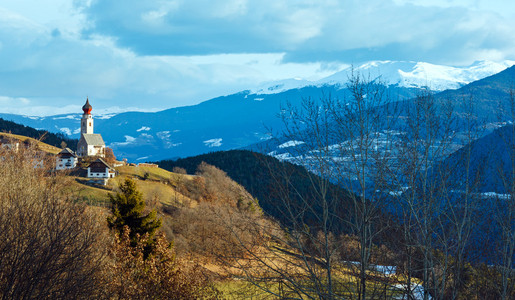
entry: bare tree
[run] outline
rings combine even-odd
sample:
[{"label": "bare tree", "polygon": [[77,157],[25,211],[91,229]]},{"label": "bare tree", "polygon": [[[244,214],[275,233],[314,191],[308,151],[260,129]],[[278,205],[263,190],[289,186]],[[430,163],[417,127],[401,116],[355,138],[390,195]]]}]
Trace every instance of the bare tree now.
[{"label": "bare tree", "polygon": [[418,96],[412,104],[406,107],[402,114],[405,124],[401,129],[402,137],[396,147],[399,163],[390,172],[393,205],[396,209],[403,229],[406,258],[406,270],[408,278],[406,294],[411,295],[411,278],[414,276],[422,278],[425,299],[432,297],[438,299],[448,298],[455,299],[462,288],[465,276],[466,252],[475,223],[474,218],[477,214],[479,200],[478,189],[482,172],[471,166],[472,153],[470,147],[466,147],[456,152],[447,160],[446,157],[460,147],[473,141],[478,137],[482,127],[477,123],[472,98],[463,99],[460,114],[456,113],[450,100],[438,102],[429,91]]},{"label": "bare tree", "polygon": [[[500,299],[509,299],[515,294],[515,273],[513,268],[514,264],[515,248],[515,126],[510,124],[496,132],[502,143],[502,148],[506,151],[506,155],[504,159],[496,157],[494,164],[496,165],[497,173],[504,189],[504,195],[497,195],[494,199],[494,207],[495,221],[496,225],[500,227],[500,246],[497,253],[498,253],[497,267],[501,276],[499,287]],[[507,112],[505,107],[501,107],[499,111],[510,117],[511,122],[515,121],[515,91],[510,88],[510,97],[509,106]]]},{"label": "bare tree", "polygon": [[[263,240],[268,240],[265,249],[256,245],[242,245],[247,253],[246,258],[237,260],[242,274],[256,287],[277,297],[297,299],[333,299],[348,298],[367,299],[390,297],[395,293],[386,276],[372,270],[372,258],[378,257],[374,241],[387,226],[378,226],[382,216],[384,178],[388,163],[391,159],[391,152],[395,105],[391,101],[385,86],[356,74],[350,78],[345,99],[336,99],[326,94],[319,100],[304,99],[300,108],[288,104],[281,112],[285,130],[275,137],[284,151],[276,154],[289,162],[306,167],[311,172],[305,172],[299,177],[294,165],[285,164],[276,165],[268,160],[272,185],[270,192],[277,201],[275,208],[286,230],[285,235],[275,223],[268,223],[266,228],[257,226],[252,232],[263,235]],[[350,251],[345,233],[355,237],[355,248]]]},{"label": "bare tree", "polygon": [[[414,299],[415,289],[423,292],[423,299],[459,299],[469,281],[471,238],[478,226],[476,218],[481,215],[480,183],[484,172],[475,167],[473,148],[463,146],[477,139],[482,133],[482,124],[478,123],[473,98],[445,100],[436,97],[429,91],[424,91],[412,101],[405,101],[400,109],[382,85],[355,74],[347,86],[347,98],[336,99],[327,94],[318,100],[305,99],[300,108],[289,105],[280,112],[286,128],[275,138],[278,146],[274,154],[286,161],[306,167],[311,173],[304,174],[300,186],[293,167],[286,164],[269,166],[272,185],[270,192],[278,201],[276,207],[286,234],[273,222],[250,225],[247,230],[263,237],[258,241],[266,241],[265,246],[241,241],[240,255],[235,261],[242,276],[259,289],[276,297],[332,299],[341,298],[374,299],[403,295],[407,299]],[[513,203],[505,201],[497,207],[504,212],[498,222],[503,226],[502,271],[502,294],[505,299],[509,297],[513,275],[512,267],[515,244],[513,237]],[[373,265],[378,263],[374,250],[387,240],[384,235],[395,235],[399,240],[389,240],[389,246],[395,246],[402,261],[397,261],[407,277],[399,282],[373,272]],[[398,224],[392,226],[383,219],[385,215],[393,216]],[[507,186],[513,187],[514,175],[504,177]],[[455,102],[462,102],[459,110],[455,110]],[[405,290],[394,292],[400,286]]]}]

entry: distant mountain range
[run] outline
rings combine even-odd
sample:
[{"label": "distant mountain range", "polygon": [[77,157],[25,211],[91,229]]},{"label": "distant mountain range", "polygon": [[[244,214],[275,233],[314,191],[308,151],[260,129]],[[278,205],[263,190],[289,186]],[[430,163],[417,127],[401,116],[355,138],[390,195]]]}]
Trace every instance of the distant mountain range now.
[{"label": "distant mountain range", "polygon": [[[427,120],[432,122],[441,119],[442,124],[450,124],[449,132],[432,137],[434,146],[444,142],[442,150],[431,157],[432,163],[445,159],[445,164],[450,165],[457,162],[459,155],[454,152],[471,142],[468,135],[468,128],[479,138],[489,134],[494,130],[507,124],[513,124],[515,115],[515,90],[513,84],[515,80],[515,67],[510,67],[504,71],[471,83],[456,90],[447,90],[434,95],[434,103],[435,119]],[[356,145],[344,136],[333,133],[329,133],[323,145],[328,147],[321,150],[318,145],[311,145],[316,139],[311,140],[310,135],[301,133],[293,137],[280,137],[251,145],[247,149],[264,152],[277,158],[294,163],[300,163],[306,166],[316,166],[316,155],[312,154],[321,151],[332,157],[339,170],[344,170],[352,167],[352,151],[344,150],[351,145]],[[401,120],[407,120],[408,114],[413,114],[415,101],[411,98],[394,103],[398,122],[388,122],[388,127],[380,127],[371,135],[372,139],[370,153],[377,151],[391,157],[388,160],[390,170],[396,170],[396,164],[401,166],[402,162],[397,161],[396,149],[391,149],[391,145],[399,145],[406,134],[405,130],[410,128]],[[499,180],[493,180],[493,175],[497,170],[496,160],[505,159],[507,154],[500,152],[507,147],[499,138],[488,137],[487,142],[482,142],[482,147],[474,146],[472,161],[476,164],[486,159],[485,155],[490,154],[489,149],[498,149],[488,161],[488,165],[496,166],[485,170],[488,176],[482,179],[480,191],[491,192],[504,192]],[[392,105],[386,105],[375,108],[378,115],[390,115],[385,109],[392,109]],[[447,108],[452,106],[453,113],[451,118],[446,120],[445,112]],[[443,141],[439,139],[443,136],[447,137],[452,136],[451,140]],[[368,176],[373,176],[373,170],[367,170]],[[467,120],[468,113],[472,113],[472,118]],[[356,185],[351,180],[346,184]],[[460,179],[456,171],[456,182]],[[477,166],[475,170],[479,170],[481,166]],[[328,128],[332,128],[330,123]]]},{"label": "distant mountain range", "polygon": [[457,89],[467,84],[500,72],[511,66],[515,65],[515,61],[506,61],[498,63],[489,61],[478,61],[469,66],[463,67],[454,67],[432,64],[423,62],[403,61],[374,61],[356,66],[351,66],[330,76],[317,81],[311,81],[300,79],[290,79],[263,84],[259,87],[249,91],[254,94],[270,94],[282,92],[291,89],[296,89],[308,86],[313,86],[320,87],[328,85],[336,85],[343,86],[353,74],[360,74],[368,79],[380,81],[389,86],[394,86],[408,88],[427,88],[433,91],[443,91],[449,89]]},{"label": "distant mountain range", "polygon": [[[153,113],[131,112],[96,117],[92,111],[95,118],[95,133],[101,133],[108,146],[114,149],[116,155],[120,158],[127,158],[131,161],[152,161],[169,158],[190,156],[215,151],[242,148],[268,139],[267,133],[269,128],[277,130],[282,128],[282,124],[277,116],[288,101],[294,106],[299,106],[303,98],[320,99],[323,95],[343,99],[349,95],[344,85],[353,72],[358,72],[369,79],[383,82],[387,84],[391,95],[400,101],[409,99],[416,95],[420,88],[429,88],[436,92],[444,89],[461,87],[475,80],[494,74],[507,68],[515,63],[510,61],[501,63],[485,62],[478,62],[468,67],[460,68],[433,65],[427,63],[382,61],[384,62],[372,62],[341,71],[327,78],[314,82],[293,79],[266,84],[258,88],[212,99],[193,106],[179,107]],[[81,113],[76,114],[36,117],[6,114],[0,114],[1,118],[44,130],[63,133],[72,138],[79,138]],[[493,107],[489,100],[492,93],[500,93],[493,90],[495,79],[488,83],[492,90],[476,84],[466,86],[457,91],[468,91],[479,95],[486,106]],[[506,99],[506,94],[497,94],[495,99]],[[443,95],[455,95],[451,92]],[[94,98],[91,102],[95,107]],[[506,87],[504,81],[501,86]]]}]

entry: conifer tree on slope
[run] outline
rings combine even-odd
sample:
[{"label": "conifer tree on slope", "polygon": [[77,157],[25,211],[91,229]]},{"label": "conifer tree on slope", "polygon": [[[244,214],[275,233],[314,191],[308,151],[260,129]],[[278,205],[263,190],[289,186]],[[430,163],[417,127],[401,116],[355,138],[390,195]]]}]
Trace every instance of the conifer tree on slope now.
[{"label": "conifer tree on slope", "polygon": [[137,235],[142,236],[148,233],[149,241],[153,236],[156,230],[162,226],[162,219],[157,219],[155,210],[143,216],[143,212],[145,208],[145,202],[140,191],[137,190],[136,184],[131,178],[126,178],[124,182],[119,185],[120,192],[114,196],[109,194],[109,200],[111,204],[111,211],[112,215],[107,218],[109,227],[116,230],[120,235],[123,234],[124,226],[128,226],[130,230],[130,237],[132,242],[135,243]]}]

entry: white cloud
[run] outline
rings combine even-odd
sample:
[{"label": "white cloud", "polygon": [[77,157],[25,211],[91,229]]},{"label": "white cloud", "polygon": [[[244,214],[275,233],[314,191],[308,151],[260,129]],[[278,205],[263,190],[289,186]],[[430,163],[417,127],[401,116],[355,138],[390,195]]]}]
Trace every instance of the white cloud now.
[{"label": "white cloud", "polygon": [[91,99],[96,112],[138,110],[154,110],[196,103],[214,97],[256,87],[262,82],[293,78],[316,80],[331,74],[358,60],[383,59],[417,60],[458,65],[484,59],[493,60],[515,59],[515,17],[515,5],[510,1],[474,1],[473,5],[464,0],[453,1],[375,0],[366,1],[306,0],[295,1],[265,0],[261,1],[229,0],[223,2],[200,0],[172,0],[150,1],[128,0],[121,5],[119,1],[63,0],[32,1],[28,0],[3,0],[0,6],[0,82],[2,112],[20,113],[37,115],[76,112],[87,95]]},{"label": "white cloud", "polygon": [[21,98],[16,98],[4,96],[0,96],[0,104],[5,105],[14,104],[18,104],[25,105],[30,104],[30,100],[26,99],[28,98],[19,97]]}]

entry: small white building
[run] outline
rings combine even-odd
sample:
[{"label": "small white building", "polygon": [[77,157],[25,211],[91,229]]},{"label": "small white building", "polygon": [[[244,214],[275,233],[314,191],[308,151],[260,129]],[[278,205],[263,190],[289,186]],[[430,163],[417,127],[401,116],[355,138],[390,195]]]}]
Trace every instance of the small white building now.
[{"label": "small white building", "polygon": [[103,160],[99,158],[93,162],[88,166],[87,171],[87,177],[90,178],[114,178],[116,175],[116,170],[110,166]]},{"label": "small white building", "polygon": [[57,153],[56,162],[56,170],[71,169],[75,168],[77,165],[78,159],[74,152],[70,149],[68,148],[64,148],[58,155]]}]

